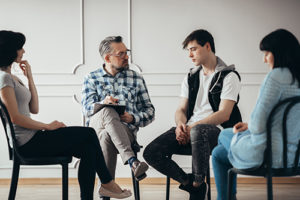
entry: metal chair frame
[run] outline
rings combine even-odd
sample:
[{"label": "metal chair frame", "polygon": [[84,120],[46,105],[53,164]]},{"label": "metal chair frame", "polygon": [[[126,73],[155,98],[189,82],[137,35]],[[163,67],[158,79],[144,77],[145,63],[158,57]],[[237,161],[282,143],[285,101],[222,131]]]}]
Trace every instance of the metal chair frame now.
[{"label": "metal chair frame", "polygon": [[[251,169],[242,169],[244,170],[233,168],[228,170],[228,186],[227,190],[228,194],[228,199],[230,200],[234,198],[232,192],[232,187],[233,179],[235,175],[240,174],[254,176],[264,176],[267,180],[267,199],[272,200],[273,198],[272,177],[282,177],[295,176],[300,175],[299,157],[300,147],[300,139],[298,142],[298,146],[297,150],[295,154],[294,163],[293,167],[287,167],[287,126],[286,124],[288,115],[294,105],[300,103],[300,96],[295,96],[281,101],[275,105],[268,117],[266,127],[267,125],[267,147],[265,151],[263,164],[259,168]],[[283,168],[272,168],[272,128],[273,118],[278,109],[286,104],[284,112],[282,123],[283,151]]]},{"label": "metal chair frame", "polygon": [[10,117],[6,108],[0,99],[0,115],[3,126],[5,132],[8,145],[9,159],[13,161],[12,175],[9,194],[8,200],[14,200],[16,195],[18,181],[20,168],[20,165],[56,165],[58,164],[62,166],[62,200],[68,200],[68,165],[72,160],[72,156],[64,156],[42,157],[25,157],[21,155],[18,149],[16,142],[15,134]]}]

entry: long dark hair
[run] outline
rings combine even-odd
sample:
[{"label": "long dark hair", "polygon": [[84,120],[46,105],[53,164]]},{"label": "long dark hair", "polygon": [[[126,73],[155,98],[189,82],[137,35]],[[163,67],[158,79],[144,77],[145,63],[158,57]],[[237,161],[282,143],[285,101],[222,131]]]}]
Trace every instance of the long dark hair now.
[{"label": "long dark hair", "polygon": [[299,42],[295,36],[290,32],[284,29],[278,29],[265,36],[260,43],[260,50],[265,51],[271,51],[274,57],[274,68],[287,68],[289,69],[291,73],[293,78],[293,84],[295,80],[295,78],[298,82],[298,86],[300,89],[300,47]]},{"label": "long dark hair", "polygon": [[0,33],[0,68],[4,68],[4,69],[11,65],[15,60],[17,57],[17,51],[23,48],[23,46],[26,40],[24,34],[16,32],[4,30],[1,30]]}]

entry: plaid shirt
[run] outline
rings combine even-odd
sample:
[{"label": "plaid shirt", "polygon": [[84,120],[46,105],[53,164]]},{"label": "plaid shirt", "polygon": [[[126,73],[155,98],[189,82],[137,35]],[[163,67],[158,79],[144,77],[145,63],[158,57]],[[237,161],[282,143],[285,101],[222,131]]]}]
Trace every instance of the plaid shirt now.
[{"label": "plaid shirt", "polygon": [[102,67],[97,70],[92,72],[85,77],[84,82],[82,93],[82,98],[83,112],[87,119],[86,125],[89,126],[89,117],[94,114],[94,104],[97,102],[103,102],[106,96],[111,96],[115,98],[119,99],[119,103],[126,105],[126,112],[133,115],[136,122],[128,124],[124,122],[131,130],[136,131],[138,130],[138,127],[143,127],[151,123],[154,119],[155,111],[154,107],[151,102],[145,82],[142,76],[130,69],[122,71],[113,76],[109,75]]}]

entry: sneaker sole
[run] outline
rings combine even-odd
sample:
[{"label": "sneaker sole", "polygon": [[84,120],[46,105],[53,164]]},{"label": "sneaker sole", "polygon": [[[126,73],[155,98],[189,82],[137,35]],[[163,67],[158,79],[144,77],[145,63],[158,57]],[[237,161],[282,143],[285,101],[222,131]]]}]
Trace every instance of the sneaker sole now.
[{"label": "sneaker sole", "polygon": [[142,162],[141,162],[139,167],[135,170],[134,175],[136,178],[139,177],[143,176],[148,169],[149,167],[146,163]]},{"label": "sneaker sole", "polygon": [[145,173],[139,176],[140,177],[135,177],[136,181],[140,181],[147,177],[147,174]]}]

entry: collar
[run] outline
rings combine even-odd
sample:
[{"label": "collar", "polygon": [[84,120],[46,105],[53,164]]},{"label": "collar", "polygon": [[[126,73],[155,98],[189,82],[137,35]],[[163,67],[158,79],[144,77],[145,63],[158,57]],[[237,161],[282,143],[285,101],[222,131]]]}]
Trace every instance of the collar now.
[{"label": "collar", "polygon": [[[225,70],[235,70],[235,66],[233,64],[228,66],[226,64],[222,59],[217,56],[216,55],[217,59],[217,64],[215,70],[215,72],[217,72]],[[193,74],[197,72],[197,71],[202,69],[202,64],[201,66],[192,68],[190,70],[190,74]]]},{"label": "collar", "polygon": [[97,71],[100,75],[100,76],[107,77],[105,76],[109,76],[111,75],[107,73],[104,68],[105,68],[105,64],[104,64],[101,66],[100,67]]},{"label": "collar", "polygon": [[106,72],[105,67],[105,62],[99,69],[98,71],[100,75],[100,76],[107,77],[113,77],[117,78],[115,77],[125,76],[126,72],[128,69],[122,71],[117,73],[115,76],[113,76],[110,74]]}]

